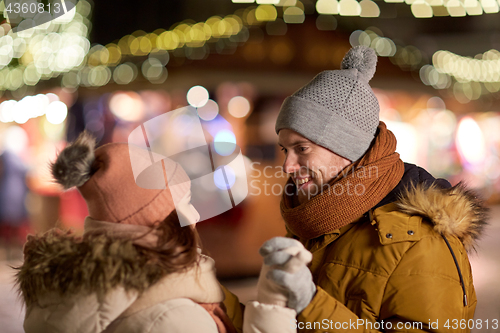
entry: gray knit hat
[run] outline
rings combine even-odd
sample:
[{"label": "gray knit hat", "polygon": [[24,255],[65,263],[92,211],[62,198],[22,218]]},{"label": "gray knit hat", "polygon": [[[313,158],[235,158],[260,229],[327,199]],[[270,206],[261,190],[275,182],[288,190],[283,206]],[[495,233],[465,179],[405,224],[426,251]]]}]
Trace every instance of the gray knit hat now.
[{"label": "gray knit hat", "polygon": [[360,159],[368,149],[375,136],[379,121],[379,106],[378,101],[368,83],[375,73],[377,57],[373,49],[363,46],[356,46],[348,51],[341,64],[341,70],[330,70],[321,72],[313,80],[293,94],[285,99],[278,116],[275,128],[276,133],[285,128],[295,131],[315,143],[326,148],[339,155],[352,161]]}]

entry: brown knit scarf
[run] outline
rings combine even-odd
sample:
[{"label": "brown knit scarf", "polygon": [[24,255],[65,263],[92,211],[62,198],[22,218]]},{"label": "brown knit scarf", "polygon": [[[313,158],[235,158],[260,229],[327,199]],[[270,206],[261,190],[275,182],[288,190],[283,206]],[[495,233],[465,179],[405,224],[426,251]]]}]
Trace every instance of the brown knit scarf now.
[{"label": "brown knit scarf", "polygon": [[[355,221],[384,198],[398,183],[404,174],[404,163],[395,151],[397,142],[393,133],[387,129],[384,123],[380,122],[377,135],[371,147],[360,160],[347,167],[335,178],[326,187],[323,192],[304,203],[295,207],[293,205],[293,196],[284,191],[282,197],[280,205],[281,214],[289,231],[303,239],[312,239],[331,232]],[[286,189],[291,183],[293,187],[293,181],[289,178]]]}]

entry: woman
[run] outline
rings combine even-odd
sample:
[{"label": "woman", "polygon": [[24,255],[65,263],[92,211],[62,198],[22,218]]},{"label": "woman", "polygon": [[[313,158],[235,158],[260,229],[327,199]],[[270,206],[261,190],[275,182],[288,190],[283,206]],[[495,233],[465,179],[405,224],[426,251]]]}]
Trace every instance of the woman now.
[{"label": "woman", "polygon": [[[190,181],[183,169],[176,163],[166,159],[152,165],[149,152],[124,144],[108,144],[94,150],[95,140],[84,132],[75,142],[62,151],[51,167],[54,179],[66,189],[76,186],[86,200],[90,216],[86,217],[83,237],[54,229],[40,236],[29,236],[24,250],[25,260],[17,274],[17,281],[27,308],[24,326],[26,332],[76,332],[80,333],[93,332],[195,332],[232,333],[237,331],[227,314],[223,303],[225,296],[224,291],[216,279],[213,259],[201,254],[199,239],[194,227],[180,227],[179,219],[195,224],[199,217],[190,202]],[[177,185],[169,187],[164,176]],[[175,206],[172,197],[181,198]],[[139,166],[140,175],[133,176]]]}]

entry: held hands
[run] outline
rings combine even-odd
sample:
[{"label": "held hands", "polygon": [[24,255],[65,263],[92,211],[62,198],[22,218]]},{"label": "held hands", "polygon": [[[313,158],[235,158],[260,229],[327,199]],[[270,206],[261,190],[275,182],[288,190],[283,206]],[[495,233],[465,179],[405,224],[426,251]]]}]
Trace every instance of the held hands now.
[{"label": "held hands", "polygon": [[260,303],[273,304],[288,307],[294,309],[299,313],[310,303],[316,291],[316,287],[312,279],[312,274],[306,265],[312,260],[312,254],[307,250],[303,246],[300,242],[294,239],[282,237],[276,237],[264,243],[259,252],[264,258],[264,264],[261,271],[258,283],[257,299]]}]

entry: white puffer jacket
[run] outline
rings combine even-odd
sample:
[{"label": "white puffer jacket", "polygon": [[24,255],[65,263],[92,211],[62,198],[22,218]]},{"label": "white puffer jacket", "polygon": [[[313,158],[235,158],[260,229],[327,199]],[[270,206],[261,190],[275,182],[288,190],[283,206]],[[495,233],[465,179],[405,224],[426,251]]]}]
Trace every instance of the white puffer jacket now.
[{"label": "white puffer jacket", "polygon": [[[217,325],[209,312],[198,303],[218,303],[224,301],[224,292],[216,278],[213,259],[200,254],[199,265],[180,273],[174,273],[158,278],[154,276],[159,272],[140,256],[135,247],[129,242],[110,239],[103,235],[82,239],[59,232],[50,232],[40,237],[30,236],[25,246],[25,261],[17,274],[17,283],[26,304],[26,313],[24,328],[26,333],[209,333],[219,333]],[[290,326],[290,320],[295,318],[295,310],[253,302],[247,307],[245,320],[258,321],[258,325],[251,325],[244,333],[271,332],[288,332],[280,328]],[[241,324],[235,323],[238,333],[242,330]]]}]

